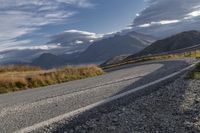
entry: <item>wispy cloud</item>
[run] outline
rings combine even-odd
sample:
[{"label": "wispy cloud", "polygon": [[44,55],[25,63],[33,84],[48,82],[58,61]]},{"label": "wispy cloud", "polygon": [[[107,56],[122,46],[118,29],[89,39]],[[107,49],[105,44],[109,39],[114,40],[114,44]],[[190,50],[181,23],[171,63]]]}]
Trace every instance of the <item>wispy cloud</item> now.
[{"label": "wispy cloud", "polygon": [[56,0],[59,2],[63,2],[63,3],[76,5],[76,6],[84,8],[93,7],[94,5],[94,4],[87,0]]},{"label": "wispy cloud", "polygon": [[163,21],[156,22],[152,22],[143,24],[138,26],[139,27],[143,28],[144,27],[149,27],[155,25],[163,25],[172,24],[180,22],[180,20],[161,20]]},{"label": "wispy cloud", "polygon": [[24,35],[29,34],[35,31],[40,29],[44,26],[51,24],[56,24],[60,23],[65,22],[72,16],[76,13],[76,10],[67,10],[67,8],[62,8],[65,6],[71,6],[79,8],[89,8],[93,6],[93,4],[88,0],[13,0],[0,0],[0,32],[0,49],[6,49],[13,48],[13,45],[26,45],[26,43],[32,43],[29,41],[25,41],[23,40],[19,41],[16,39]]},{"label": "wispy cloud", "polygon": [[200,29],[199,27],[200,19],[200,0],[146,0],[148,6],[142,11],[137,16],[134,21],[133,28],[134,26],[135,30],[140,31],[151,34],[161,35],[166,33],[166,36],[170,31],[172,34],[186,30],[193,30]]},{"label": "wispy cloud", "polygon": [[71,54],[74,50],[74,52],[81,51],[85,50],[91,43],[102,38],[104,36],[102,35],[90,32],[77,30],[68,30],[61,33],[50,37],[50,41],[51,40],[48,44],[53,45],[57,45],[61,47],[67,48],[68,49],[67,52],[68,53],[70,52]]}]

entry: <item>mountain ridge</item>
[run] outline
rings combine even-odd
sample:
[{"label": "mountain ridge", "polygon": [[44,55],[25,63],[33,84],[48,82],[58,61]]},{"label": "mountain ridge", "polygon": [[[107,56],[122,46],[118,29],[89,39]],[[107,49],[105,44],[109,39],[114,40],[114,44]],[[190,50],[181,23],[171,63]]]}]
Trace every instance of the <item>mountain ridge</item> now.
[{"label": "mountain ridge", "polygon": [[177,50],[182,49],[193,46],[200,44],[200,32],[198,31],[192,30],[190,31],[185,31],[171,36],[161,40],[159,40],[153,43],[152,44],[141,51],[131,56],[131,57],[135,57],[149,55],[162,53]]},{"label": "mountain ridge", "polygon": [[116,56],[118,56],[126,54],[131,54],[141,50],[146,47],[153,41],[155,40],[153,37],[132,31],[123,35],[117,34],[113,36],[107,37],[101,40],[93,42],[85,51],[77,53],[67,54],[62,54],[58,55],[47,53],[41,55],[37,58],[33,60],[32,65],[41,66],[39,67],[48,68],[57,67],[65,65],[87,64],[99,64],[103,62]]},{"label": "mountain ridge", "polygon": [[132,54],[137,52],[143,49],[156,40],[153,37],[135,32],[133,31],[123,35],[117,34],[112,37],[107,38],[93,43],[93,44],[88,47],[88,49],[79,55],[78,62],[93,62],[97,61],[98,62],[107,60],[116,56],[119,56],[125,54]]}]

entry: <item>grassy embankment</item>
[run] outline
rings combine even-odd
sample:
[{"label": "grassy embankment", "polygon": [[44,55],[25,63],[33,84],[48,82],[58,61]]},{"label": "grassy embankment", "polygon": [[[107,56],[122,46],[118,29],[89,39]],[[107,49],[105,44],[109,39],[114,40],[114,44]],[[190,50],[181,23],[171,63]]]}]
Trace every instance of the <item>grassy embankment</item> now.
[{"label": "grassy embankment", "polygon": [[198,63],[192,71],[188,73],[187,78],[192,79],[200,79],[200,63]]},{"label": "grassy embankment", "polygon": [[180,53],[166,54],[146,56],[134,59],[135,58],[131,59],[131,58],[123,60],[123,61],[116,64],[113,64],[106,66],[101,67],[104,69],[114,68],[113,67],[121,66],[123,65],[136,63],[141,62],[150,61],[157,60],[172,59],[190,58],[199,58],[200,56],[200,50],[194,50],[192,51],[188,51]]},{"label": "grassy embankment", "polygon": [[47,70],[41,70],[43,69],[37,67],[23,66],[8,66],[0,67],[0,93],[5,93],[23,90],[31,88],[33,88],[45,86],[55,84],[66,82],[74,80],[82,79],[96,76],[101,75],[104,73],[102,69],[94,65],[90,65],[86,66],[79,66],[75,67],[73,66],[69,66],[57,69]]}]

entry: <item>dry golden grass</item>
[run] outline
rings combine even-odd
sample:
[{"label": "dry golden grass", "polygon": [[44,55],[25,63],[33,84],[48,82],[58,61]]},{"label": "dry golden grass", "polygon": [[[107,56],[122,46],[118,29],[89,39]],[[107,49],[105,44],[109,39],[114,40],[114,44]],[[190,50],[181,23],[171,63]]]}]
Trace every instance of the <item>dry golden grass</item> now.
[{"label": "dry golden grass", "polygon": [[[135,58],[130,59],[126,59],[120,62],[115,64],[111,64],[106,66],[102,66],[102,69],[108,69],[116,67],[125,65],[129,64],[133,64],[135,63],[148,61],[155,60],[171,59],[175,59],[190,58],[200,58],[200,50],[198,49],[196,50],[183,52],[181,53],[163,54],[159,55],[145,56],[139,58],[133,59]],[[200,78],[200,74],[196,74],[199,75]]]},{"label": "dry golden grass", "polygon": [[[30,67],[26,66],[21,66],[22,67],[20,70],[20,66],[13,66],[8,68],[9,69],[3,70],[1,66],[0,81],[0,93],[4,93],[16,91],[23,90],[30,88],[33,88],[45,86],[54,84],[61,83],[74,80],[82,79],[96,76],[101,75],[104,73],[102,69],[94,65],[89,65],[87,66],[72,66],[64,67],[59,69],[51,70],[42,70],[39,68]],[[13,68],[17,68],[16,70]],[[27,69],[30,68],[30,70]]]},{"label": "dry golden grass", "polygon": [[32,71],[36,71],[43,70],[41,68],[37,67],[30,66],[20,65],[9,65],[5,66],[0,66],[0,73],[9,72],[21,72]]}]

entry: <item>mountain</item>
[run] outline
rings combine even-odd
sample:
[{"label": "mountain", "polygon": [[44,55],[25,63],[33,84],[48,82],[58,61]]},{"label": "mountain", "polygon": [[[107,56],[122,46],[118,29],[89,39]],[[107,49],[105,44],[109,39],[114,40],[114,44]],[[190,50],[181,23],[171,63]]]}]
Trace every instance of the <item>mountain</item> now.
[{"label": "mountain", "polygon": [[112,58],[116,56],[127,54],[133,54],[138,52],[146,47],[150,44],[156,40],[152,37],[151,36],[138,33],[137,33],[133,31],[125,34],[117,34],[111,37],[100,40],[95,42],[91,45],[83,52],[82,52],[77,60],[80,64],[81,63],[102,62]]},{"label": "mountain", "polygon": [[30,61],[37,57],[41,54],[42,54],[43,50],[38,49],[36,50],[24,49],[26,50],[13,50],[1,51],[0,54],[0,64],[26,64],[32,62]]},{"label": "mountain", "polygon": [[121,56],[116,56],[108,60],[101,64],[99,65],[103,67],[104,66],[110,66],[108,65],[116,64],[122,61],[131,55],[119,55]]},{"label": "mountain", "polygon": [[77,53],[67,54],[56,55],[49,53],[44,53],[42,54],[38,57],[34,59],[30,65],[37,66],[47,69],[55,68],[58,67],[62,66],[67,65],[75,64],[74,59],[78,57],[80,53],[78,51]]},{"label": "mountain", "polygon": [[33,60],[34,61],[30,64],[34,66],[39,66],[43,68],[46,68],[47,69],[56,67],[64,65],[66,63],[64,59],[65,58],[62,58],[58,56],[48,53],[45,53],[43,54],[37,58]]},{"label": "mountain", "polygon": [[[155,40],[153,37],[134,32],[133,31],[125,34],[120,34],[118,33],[114,35],[109,37],[105,37],[105,38],[101,40],[97,40],[90,45],[84,52],[77,52],[73,53],[67,52],[69,54],[63,54],[63,51],[59,54],[47,53],[42,54],[38,57],[33,60],[31,64],[35,66],[39,66],[46,69],[58,67],[65,65],[82,64],[92,63],[96,63],[96,64],[120,55],[131,54],[135,53],[143,49],[149,45],[149,44]],[[60,43],[63,39],[60,38]],[[61,37],[60,35],[57,39]]]},{"label": "mountain", "polygon": [[55,45],[56,44],[64,49],[66,49],[66,52],[64,53],[71,53],[75,51],[78,52],[86,50],[93,42],[101,39],[103,37],[101,36],[100,36],[95,33],[85,31],[73,30],[67,30],[67,31],[60,33],[56,35],[50,37],[50,41],[46,44],[48,45],[53,44]]},{"label": "mountain", "polygon": [[140,52],[130,57],[132,57],[141,56],[155,54],[166,52],[171,52],[169,51],[177,50],[189,47],[200,44],[200,32],[196,31],[186,31],[181,33],[180,33],[167,38],[162,40],[159,40],[153,43]]}]

